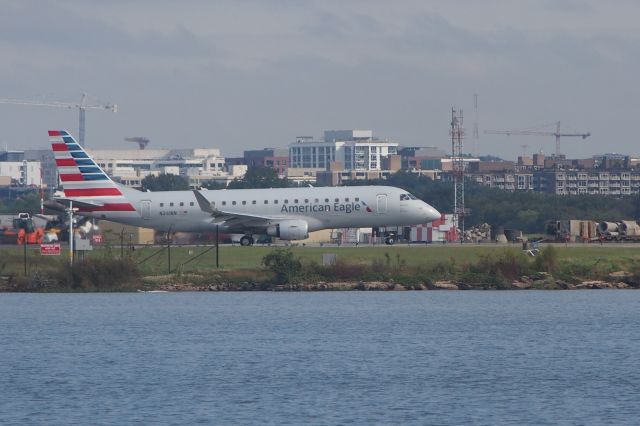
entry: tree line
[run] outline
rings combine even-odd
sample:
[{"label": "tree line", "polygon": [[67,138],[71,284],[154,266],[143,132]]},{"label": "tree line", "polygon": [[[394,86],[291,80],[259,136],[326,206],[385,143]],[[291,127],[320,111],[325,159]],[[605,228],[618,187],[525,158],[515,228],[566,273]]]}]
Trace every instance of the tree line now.
[{"label": "tree line", "polygon": [[[545,224],[554,220],[573,219],[603,221],[630,219],[634,220],[640,218],[640,199],[639,195],[618,197],[599,195],[559,195],[529,191],[507,191],[483,186],[473,182],[465,182],[465,206],[470,212],[465,221],[466,227],[487,223],[494,227],[502,226],[507,229],[518,229],[528,233],[541,233],[545,231]],[[453,212],[453,183],[434,180],[427,177],[404,171],[398,171],[386,179],[353,181],[348,185],[388,185],[403,188],[443,212]],[[296,186],[284,178],[279,178],[274,169],[259,166],[249,168],[244,178],[232,181],[226,188],[231,189],[256,188],[278,188]],[[182,177],[170,175],[161,175],[143,178],[143,189],[157,190],[189,189],[188,181]],[[220,189],[225,188],[223,184],[205,183],[203,186],[209,189]]]}]

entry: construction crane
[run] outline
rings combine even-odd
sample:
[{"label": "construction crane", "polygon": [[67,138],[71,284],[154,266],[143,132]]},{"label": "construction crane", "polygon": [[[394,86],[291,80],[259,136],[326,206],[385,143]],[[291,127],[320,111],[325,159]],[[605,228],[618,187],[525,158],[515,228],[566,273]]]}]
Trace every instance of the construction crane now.
[{"label": "construction crane", "polygon": [[147,138],[143,137],[128,137],[123,140],[130,142],[138,143],[139,145],[139,149],[143,151],[146,147],[150,142],[151,141]]},{"label": "construction crane", "polygon": [[65,108],[69,109],[78,108],[79,112],[79,144],[84,147],[85,145],[85,114],[87,109],[93,109],[106,110],[114,112],[117,112],[117,105],[113,104],[95,105],[87,104],[87,94],[83,92],[79,103],[69,103],[53,101],[37,101],[0,98],[0,103],[7,104],[34,106],[57,107]]},{"label": "construction crane", "polygon": [[[580,137],[585,139],[591,135],[589,132],[585,133],[561,133],[560,129],[561,125],[560,121],[544,125],[533,128],[514,130],[485,130],[484,134],[503,134],[508,136],[513,135],[547,136],[555,136],[556,146],[555,155],[560,157],[560,137]],[[542,131],[536,129],[538,129],[551,126],[552,125],[556,125],[556,131]]]}]

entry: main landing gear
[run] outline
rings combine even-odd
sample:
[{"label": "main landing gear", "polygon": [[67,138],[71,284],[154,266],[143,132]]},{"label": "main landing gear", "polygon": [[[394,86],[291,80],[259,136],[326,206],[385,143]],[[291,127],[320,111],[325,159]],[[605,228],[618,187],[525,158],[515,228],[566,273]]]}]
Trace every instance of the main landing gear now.
[{"label": "main landing gear", "polygon": [[384,238],[384,241],[386,245],[393,245],[398,241],[398,237],[396,232],[390,231],[388,231],[383,234]]},{"label": "main landing gear", "polygon": [[244,235],[244,236],[240,238],[240,245],[243,246],[250,246],[254,244],[254,240],[252,236],[248,235]]}]

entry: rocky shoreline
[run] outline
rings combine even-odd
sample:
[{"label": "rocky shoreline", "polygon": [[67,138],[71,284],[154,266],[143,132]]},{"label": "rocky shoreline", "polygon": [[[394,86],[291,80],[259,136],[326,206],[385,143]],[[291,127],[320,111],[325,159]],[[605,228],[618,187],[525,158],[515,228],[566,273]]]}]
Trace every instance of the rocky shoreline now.
[{"label": "rocky shoreline", "polygon": [[220,274],[207,277],[198,274],[146,276],[135,283],[130,282],[124,286],[115,285],[97,288],[69,288],[52,278],[37,274],[26,280],[18,280],[0,276],[0,292],[75,292],[109,291],[118,292],[135,291],[146,292],[153,291],[170,292],[193,291],[399,291],[416,290],[420,291],[447,290],[587,290],[610,289],[633,289],[640,288],[640,281],[637,276],[625,271],[617,271],[609,274],[604,280],[584,279],[575,278],[570,282],[554,278],[550,273],[542,272],[521,277],[508,283],[501,282],[497,283],[475,282],[459,280],[431,280],[407,282],[392,279],[376,281],[352,280],[304,282],[280,284],[271,281],[229,280]]},{"label": "rocky shoreline", "polygon": [[[524,276],[508,285],[496,285],[484,283],[473,283],[444,280],[415,284],[405,284],[392,281],[346,281],[306,283],[274,284],[270,283],[245,281],[239,282],[218,282],[211,284],[192,283],[188,281],[156,284],[138,291],[161,291],[170,292],[193,291],[337,291],[402,291],[413,290],[417,291],[450,290],[583,290],[606,289],[633,289],[640,288],[640,283],[635,281],[632,275],[624,271],[619,271],[609,274],[608,280],[578,280],[572,283],[557,279],[546,273],[540,273],[530,276]],[[154,277],[149,277],[152,281]]]}]

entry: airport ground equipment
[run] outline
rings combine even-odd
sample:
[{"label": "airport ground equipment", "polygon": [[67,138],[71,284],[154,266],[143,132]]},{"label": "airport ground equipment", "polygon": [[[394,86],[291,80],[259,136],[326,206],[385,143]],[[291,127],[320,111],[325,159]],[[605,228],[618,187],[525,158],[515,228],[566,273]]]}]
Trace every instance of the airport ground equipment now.
[{"label": "airport ground equipment", "polygon": [[15,217],[14,217],[10,226],[7,225],[0,227],[0,237],[6,242],[15,243],[19,245],[28,244],[40,244],[43,242],[45,233],[43,228],[35,225],[32,217],[27,213],[20,213]]}]

